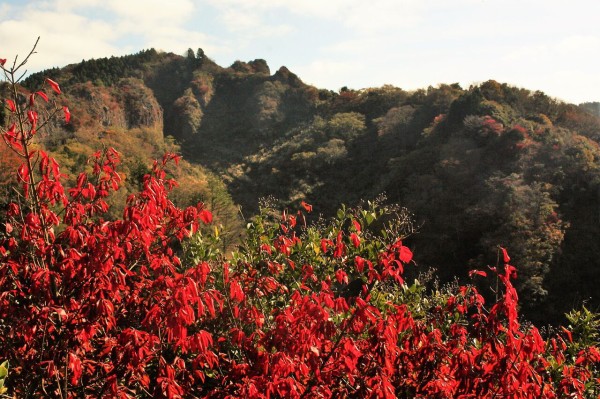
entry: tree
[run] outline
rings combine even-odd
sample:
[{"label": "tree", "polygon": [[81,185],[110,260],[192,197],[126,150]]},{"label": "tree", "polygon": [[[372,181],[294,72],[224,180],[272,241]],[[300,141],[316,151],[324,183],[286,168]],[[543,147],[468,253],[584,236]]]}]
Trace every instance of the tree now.
[{"label": "tree", "polygon": [[366,132],[365,119],[364,115],[354,112],[349,113],[337,113],[327,121],[326,131],[329,137],[333,139],[342,139],[346,141],[354,139]]},{"label": "tree", "polygon": [[191,48],[188,48],[187,53],[187,57],[188,61],[194,61],[196,58],[194,52]]}]

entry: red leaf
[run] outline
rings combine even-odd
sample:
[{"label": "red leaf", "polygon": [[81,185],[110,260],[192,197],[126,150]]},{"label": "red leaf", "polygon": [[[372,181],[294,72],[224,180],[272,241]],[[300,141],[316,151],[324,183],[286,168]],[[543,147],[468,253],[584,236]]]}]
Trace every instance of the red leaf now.
[{"label": "red leaf", "polygon": [[401,246],[400,251],[400,260],[404,263],[408,263],[412,260],[413,256],[413,254],[411,250],[407,247],[405,246]]},{"label": "red leaf", "polygon": [[353,219],[352,222],[358,234],[359,233],[361,232],[361,226],[359,222]]},{"label": "red leaf", "polygon": [[506,263],[510,262],[511,259],[506,249],[502,247],[499,248],[502,250],[503,255],[503,259],[504,263]]},{"label": "red leaf", "polygon": [[31,123],[35,125],[37,122],[39,118],[37,112],[33,111],[28,111],[27,114],[28,118],[30,122]]},{"label": "red leaf", "polygon": [[348,276],[346,272],[341,269],[337,269],[339,270],[336,270],[335,275],[337,282],[340,283],[348,284]]},{"label": "red leaf", "polygon": [[360,240],[356,233],[351,233],[351,234],[350,238],[355,248],[358,248],[360,245]]},{"label": "red leaf", "polygon": [[342,241],[342,237],[343,233],[340,231],[337,236],[335,248],[333,256],[335,257],[333,258],[338,258],[342,257],[344,253],[345,247]]},{"label": "red leaf", "polygon": [[473,270],[469,271],[469,277],[471,277],[471,279],[474,275],[478,275],[483,277],[487,277],[487,275],[484,271],[476,270]]},{"label": "red leaf", "polygon": [[7,215],[10,216],[17,216],[21,214],[21,211],[19,205],[15,203],[10,203],[8,206]]},{"label": "red leaf", "polygon": [[562,331],[565,333],[570,343],[574,342],[573,341],[572,334],[568,329],[563,326],[561,326]]},{"label": "red leaf", "polygon": [[203,295],[204,302],[210,314],[213,319],[216,315],[216,314],[213,297],[211,296],[206,292]]},{"label": "red leaf", "polygon": [[69,123],[71,118],[71,114],[68,108],[69,107],[63,106],[63,109],[65,117],[65,122],[68,123]]},{"label": "red leaf", "polygon": [[80,377],[82,373],[82,363],[80,359],[74,353],[70,352],[68,356],[68,366],[70,373],[70,381],[72,385],[77,385]]},{"label": "red leaf", "polygon": [[273,253],[272,252],[270,245],[266,244],[262,244],[260,247],[261,250],[267,252],[269,254]]},{"label": "red leaf", "polygon": [[312,212],[313,206],[309,204],[303,201],[302,200],[301,204],[304,209],[308,212]]},{"label": "red leaf", "polygon": [[328,246],[333,245],[333,243],[331,240],[327,239],[321,239],[321,249],[323,253],[326,253],[328,248]]},{"label": "red leaf", "polygon": [[7,60],[5,59],[0,59],[0,66],[4,66]]},{"label": "red leaf", "polygon": [[51,86],[52,90],[56,92],[57,94],[61,94],[61,91],[58,83],[48,78],[46,78],[46,82]]},{"label": "red leaf", "polygon": [[359,272],[363,272],[365,263],[365,259],[359,256],[356,256],[355,259],[355,264]]},{"label": "red leaf", "polygon": [[208,224],[212,223],[213,217],[212,213],[209,211],[205,209],[201,211],[199,215],[201,220],[206,224]]},{"label": "red leaf", "polygon": [[37,91],[35,94],[39,95],[42,99],[44,99],[45,102],[48,102],[48,96],[44,93],[46,92],[41,91]]},{"label": "red leaf", "polygon": [[514,266],[507,264],[505,266],[505,276],[508,278],[512,279],[516,279],[517,277],[517,270]]},{"label": "red leaf", "polygon": [[236,280],[232,280],[230,284],[230,297],[232,300],[240,302],[244,300],[245,296],[242,290],[242,289]]},{"label": "red leaf", "polygon": [[9,108],[12,112],[16,112],[16,108],[15,103],[11,100],[10,99],[6,99],[6,102]]}]

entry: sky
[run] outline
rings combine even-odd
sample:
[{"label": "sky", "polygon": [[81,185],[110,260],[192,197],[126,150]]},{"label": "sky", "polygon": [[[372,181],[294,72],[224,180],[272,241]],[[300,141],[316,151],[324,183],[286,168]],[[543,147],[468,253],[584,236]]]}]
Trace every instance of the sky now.
[{"label": "sky", "polygon": [[41,38],[35,53],[26,66],[29,73],[91,59],[130,54],[151,48],[184,55],[188,48],[202,48],[206,55],[222,66],[228,66],[237,60],[265,59],[273,72],[285,65],[306,83],[336,91],[343,87],[359,89],[389,84],[408,90],[459,82],[463,88],[491,79],[532,90],[540,90],[552,97],[571,103],[600,101],[600,1],[592,0],[161,0],[0,0],[0,57],[12,61],[16,55],[26,56],[37,37]]}]

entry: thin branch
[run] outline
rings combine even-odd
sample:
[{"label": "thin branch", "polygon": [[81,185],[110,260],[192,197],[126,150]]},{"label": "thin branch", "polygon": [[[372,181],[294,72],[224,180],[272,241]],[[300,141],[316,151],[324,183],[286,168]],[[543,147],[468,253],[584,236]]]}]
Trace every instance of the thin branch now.
[{"label": "thin branch", "polygon": [[[32,48],[29,53],[24,59],[17,67],[16,64],[18,56],[18,54],[15,58],[12,69],[11,73],[15,73],[22,67],[26,64],[31,56],[37,52],[35,50],[39,42],[40,38],[40,36],[38,36]],[[18,83],[22,78],[25,75],[26,71],[14,82],[14,83]]]}]

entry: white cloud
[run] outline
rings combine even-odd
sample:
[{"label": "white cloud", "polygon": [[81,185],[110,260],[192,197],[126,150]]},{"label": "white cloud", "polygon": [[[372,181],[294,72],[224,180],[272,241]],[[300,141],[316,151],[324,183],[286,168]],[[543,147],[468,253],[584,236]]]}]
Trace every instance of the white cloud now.
[{"label": "white cloud", "polygon": [[0,4],[0,19],[5,19],[9,14],[11,10],[11,6],[10,4],[2,3],[4,4]]},{"label": "white cloud", "polygon": [[45,2],[45,7],[50,9],[54,9],[63,12],[73,12],[77,10],[86,9],[92,7],[96,7],[101,6],[105,2],[101,0],[49,0]]},{"label": "white cloud", "polygon": [[293,70],[305,83],[315,85],[318,87],[325,87],[321,82],[328,81],[327,88],[336,90],[344,86],[349,86],[354,89],[358,89],[363,87],[353,87],[348,83],[354,80],[353,78],[364,74],[366,68],[364,63],[348,61],[347,62],[328,59],[321,59],[323,60],[314,61],[306,65],[298,67]]},{"label": "white cloud", "polygon": [[63,66],[69,63],[78,62],[83,58],[91,58],[98,54],[109,54],[118,52],[118,48],[110,44],[116,37],[115,33],[111,26],[101,21],[93,21],[79,15],[71,13],[61,12],[43,7],[36,8],[26,7],[17,14],[13,15],[11,19],[0,22],[0,37],[3,37],[5,53],[2,57],[13,58],[18,55],[21,59],[29,53],[37,36],[42,37],[36,50],[37,54],[32,57],[27,66],[28,71],[35,71],[55,66]]},{"label": "white cloud", "polygon": [[[226,51],[227,49],[226,45],[210,44],[216,42],[202,33],[198,32],[190,32],[181,28],[166,28],[162,30],[159,30],[158,34],[146,36],[144,48],[153,48],[178,54],[185,54],[186,49],[191,48],[195,51],[200,46],[209,56]],[[138,48],[136,51],[142,50]]]},{"label": "white cloud", "polygon": [[[201,46],[208,52],[217,49],[215,45],[206,44],[210,36],[200,32],[191,32],[183,28],[185,21],[193,17],[194,3],[190,0],[173,0],[168,5],[156,0],[101,1],[97,0],[50,0],[43,2],[32,2],[21,7],[0,6],[0,14],[7,16],[0,21],[0,35],[3,39],[2,58],[11,58],[18,54],[22,57],[28,53],[37,36],[41,37],[37,50],[37,54],[31,58],[27,66],[29,71],[35,71],[55,66],[62,66],[85,59],[107,57],[113,55],[122,55],[150,47],[183,53],[189,47],[196,48]],[[131,45],[131,40],[142,45]]]},{"label": "white cloud", "polygon": [[[362,0],[305,0],[301,1],[293,0],[206,0],[207,3],[222,11],[224,15],[223,20],[229,28],[234,30],[249,26],[253,27],[270,22],[266,16],[270,12],[276,10],[286,11],[292,15],[329,20],[342,25],[357,32],[374,32],[400,26],[414,26],[422,20],[424,7],[422,1],[416,0],[373,0],[366,2]],[[234,14],[243,14],[245,18],[232,19],[227,16]],[[331,29],[337,29],[333,25]]]},{"label": "white cloud", "polygon": [[[600,53],[600,36],[580,35],[573,35],[563,39],[557,44],[556,49],[559,55],[565,57],[573,57],[577,58],[577,61],[584,61],[590,58],[591,55]],[[598,64],[593,66],[597,68]]]},{"label": "white cloud", "polygon": [[[342,86],[359,88],[390,83],[406,88],[456,82],[463,84],[479,80],[495,79],[535,90],[539,89],[570,101],[590,101],[600,99],[597,68],[600,63],[600,35],[596,20],[600,10],[600,1],[574,0],[568,3],[560,0],[321,0],[174,0],[167,2],[156,0],[23,0],[18,5],[12,0],[0,4],[1,59],[27,54],[36,37],[41,36],[40,45],[28,68],[33,71],[80,61],[85,59],[127,54],[151,47],[183,54],[187,48],[203,48],[209,56],[224,64],[234,59],[263,57],[271,64],[285,64],[302,79],[317,86],[336,89]],[[217,57],[232,58],[224,62]]]},{"label": "white cloud", "polygon": [[104,7],[114,13],[119,20],[120,25],[126,25],[128,31],[139,33],[148,34],[154,29],[169,26],[177,26],[181,24],[192,16],[194,11],[194,5],[192,1],[186,0],[169,0],[168,4],[161,0],[109,0],[104,3]]},{"label": "white cloud", "polygon": [[406,0],[402,1],[392,0],[373,0],[369,2],[361,1],[356,3],[351,7],[346,8],[342,10],[343,23],[350,28],[358,31],[364,34],[372,34],[392,29],[402,29],[413,28],[423,21],[424,17],[423,2],[415,0]]},{"label": "white cloud", "polygon": [[[565,69],[554,73],[548,76],[544,81],[539,83],[539,87],[544,87],[543,91],[550,95],[569,102],[578,103],[593,101],[600,101],[600,75],[595,71],[582,73],[577,67],[569,70]],[[563,82],[568,82],[567,86]]]},{"label": "white cloud", "polygon": [[496,69],[498,79],[510,80],[520,86],[535,90],[542,90],[547,94],[571,102],[595,101],[600,100],[600,76],[597,70],[599,62],[598,57],[600,53],[600,36],[572,34],[555,41],[549,40],[536,42],[530,45],[515,46],[507,51],[503,57],[499,57]]},{"label": "white cloud", "polygon": [[276,36],[283,35],[291,31],[292,29],[289,25],[283,24],[271,24],[267,23],[259,16],[241,9],[230,8],[223,11],[221,16],[224,23],[228,26],[231,31],[243,34],[242,39],[250,40],[257,37]]}]

